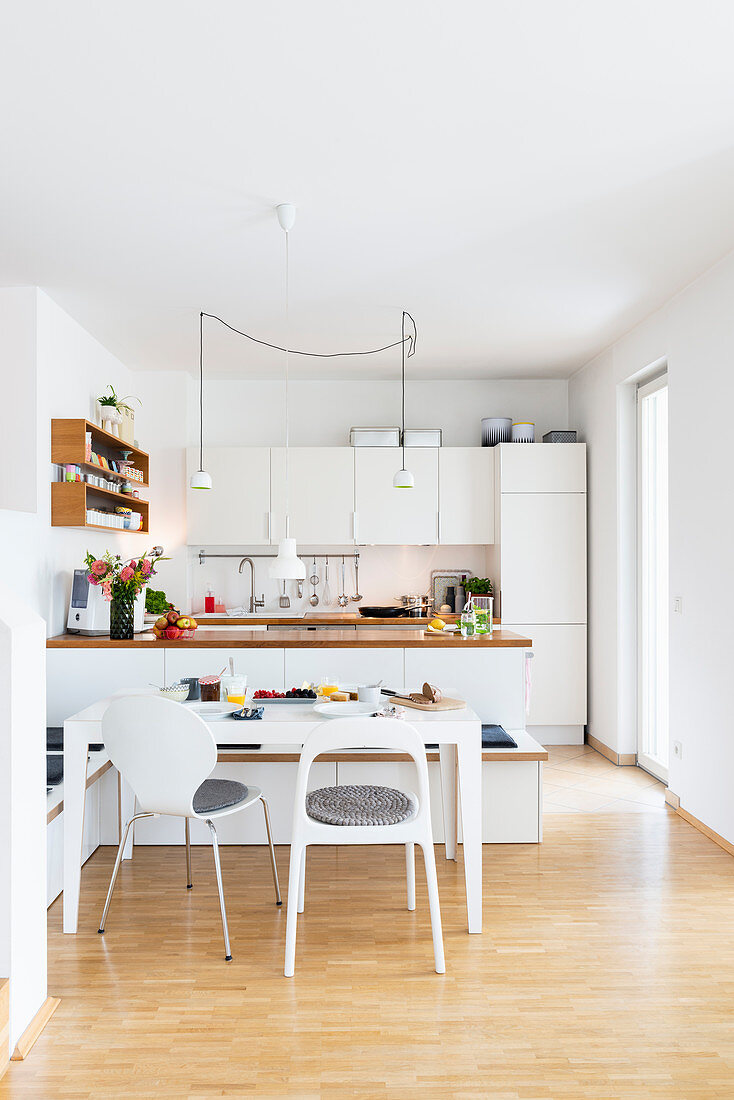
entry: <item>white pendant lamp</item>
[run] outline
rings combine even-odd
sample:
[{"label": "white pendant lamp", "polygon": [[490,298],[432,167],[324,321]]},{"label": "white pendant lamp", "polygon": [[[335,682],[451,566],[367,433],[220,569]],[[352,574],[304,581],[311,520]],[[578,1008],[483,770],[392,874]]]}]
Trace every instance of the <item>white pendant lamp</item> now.
[{"label": "white pendant lamp", "polygon": [[200,412],[200,457],[199,470],[192,474],[190,480],[190,488],[195,489],[212,490],[212,479],[210,474],[203,469],[203,313],[200,312],[200,392],[199,396]]},{"label": "white pendant lamp", "polygon": [[406,353],[405,349],[406,337],[405,328],[406,312],[402,311],[401,336],[402,371],[401,375],[402,393],[402,422],[401,426],[402,452],[402,466],[395,474],[393,478],[393,488],[412,489],[415,485],[413,473],[405,468],[405,365]]},{"label": "white pendant lamp", "polygon": [[285,537],[279,541],[277,556],[269,567],[270,578],[280,580],[304,580],[306,575],[305,564],[298,558],[296,539],[290,537],[288,512],[289,504],[289,344],[289,239],[288,235],[295,222],[296,209],[292,204],[281,204],[275,207],[279,223],[285,234],[286,275],[285,280],[285,329],[286,333],[285,346]]}]

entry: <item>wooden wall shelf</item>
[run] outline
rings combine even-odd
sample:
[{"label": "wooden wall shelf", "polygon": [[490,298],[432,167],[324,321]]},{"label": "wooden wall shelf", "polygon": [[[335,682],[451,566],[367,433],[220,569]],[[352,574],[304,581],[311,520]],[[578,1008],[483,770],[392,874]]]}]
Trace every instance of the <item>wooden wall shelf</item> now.
[{"label": "wooden wall shelf", "polygon": [[[87,419],[51,419],[51,461],[60,465],[73,464],[80,467],[83,472],[121,483],[128,480],[139,489],[149,488],[149,457],[147,453],[106,431]],[[54,527],[92,528],[114,532],[145,533],[149,532],[149,501],[84,482],[53,482],[51,488],[51,522]],[[87,511],[96,508],[106,510],[117,506],[127,507],[142,514],[143,522],[139,531],[87,522]],[[122,450],[129,452],[128,463],[142,472],[144,481],[140,482],[129,479],[120,473],[86,461],[86,434],[91,432],[93,452],[122,465]]]},{"label": "wooden wall shelf", "polygon": [[51,425],[52,447],[51,462],[62,464],[76,464],[88,470],[123,479],[121,475],[89,463],[85,462],[85,437],[87,432],[92,433],[92,451],[122,463],[121,450],[130,451],[130,464],[143,472],[143,484],[147,486],[149,479],[149,454],[134,447],[91,422],[84,419],[52,419]]},{"label": "wooden wall shelf", "polygon": [[[149,529],[149,502],[112,492],[83,482],[54,482],[51,487],[52,491],[52,527],[94,527],[114,532],[135,533],[147,533]],[[111,501],[140,513],[143,517],[143,524],[137,531],[100,524],[87,522],[87,510],[96,507],[110,506]]]}]

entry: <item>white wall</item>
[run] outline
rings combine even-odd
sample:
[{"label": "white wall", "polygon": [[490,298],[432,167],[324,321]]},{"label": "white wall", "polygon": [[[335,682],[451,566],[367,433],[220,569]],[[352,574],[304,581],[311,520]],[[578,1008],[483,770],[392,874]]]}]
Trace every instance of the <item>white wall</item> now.
[{"label": "white wall", "polygon": [[734,648],[729,631],[734,612],[734,590],[730,582],[734,528],[732,501],[732,463],[729,424],[734,397],[734,328],[731,321],[731,304],[734,299],[734,254],[729,256],[579,372],[569,385],[569,415],[588,445],[589,479],[589,543],[590,731],[618,752],[635,752],[636,736],[633,700],[634,640],[629,621],[629,590],[632,582],[625,557],[628,540],[625,530],[629,466],[625,452],[629,431],[624,419],[632,380],[652,364],[667,360],[669,376],[670,524],[670,596],[682,596],[683,615],[670,615],[670,737],[683,743],[683,759],[671,758],[669,784],[687,810],[729,840],[734,842],[734,804],[730,788],[734,765],[730,679]]},{"label": "white wall", "polygon": [[[13,395],[19,366],[18,348],[25,349],[22,371],[25,381],[21,389],[24,402],[37,390],[35,409],[23,409],[23,420],[30,419],[35,430],[13,443],[12,461],[4,463],[4,475],[11,482],[13,495],[4,497],[5,504],[16,503],[25,492],[38,509],[0,508],[0,562],[20,587],[30,607],[46,620],[48,635],[61,632],[65,625],[72,569],[81,566],[86,549],[100,555],[109,547],[129,558],[157,542],[179,553],[174,563],[163,565],[159,581],[185,598],[185,506],[183,436],[185,430],[187,383],[177,376],[161,373],[132,373],[43,293],[35,288],[0,290],[0,370],[5,392]],[[136,535],[50,527],[50,423],[52,418],[95,417],[95,399],[111,381],[119,393],[140,395],[144,405],[136,414],[136,431],[142,447],[151,453],[151,533]],[[12,404],[5,406],[4,425],[12,414]]]},{"label": "white wall", "polygon": [[[20,599],[13,583],[0,583],[0,818],[0,975],[10,978],[10,1048],[11,1052],[47,997],[46,939],[46,852],[44,628],[42,620]],[[8,1052],[0,1052],[0,1066],[4,1065]]]},{"label": "white wall", "polygon": [[[419,546],[360,547],[359,586],[363,605],[394,603],[396,597],[405,594],[421,594],[428,591],[431,571],[439,569],[465,569],[477,576],[495,576],[489,570],[487,550],[479,546]],[[198,552],[192,551],[190,558],[191,610],[195,613],[203,610],[205,593],[210,584],[218,597],[229,607],[248,605],[250,590],[250,571],[247,565],[239,576],[237,558],[222,560],[208,560],[199,566]],[[340,612],[355,613],[359,606],[351,602],[344,610],[338,606],[337,598],[341,590],[341,555],[337,554],[329,559],[329,581],[330,603],[324,603],[324,560],[317,561],[317,571],[321,580],[316,590],[321,602],[314,610],[307,601],[314,589],[305,581],[303,598],[298,601],[295,582],[288,582],[287,590],[291,603],[290,611]],[[277,609],[281,583],[268,579],[268,561],[255,558],[256,574],[256,596],[265,595],[266,610]],[[353,562],[346,560],[346,592],[353,595],[356,591]],[[213,552],[238,553],[232,546],[211,548]],[[303,558],[307,566],[307,577],[311,575],[312,560],[304,553]],[[260,546],[255,553],[276,553]],[[323,552],[328,552],[330,547],[322,547]]]},{"label": "white wall", "polygon": [[[480,445],[482,416],[503,416],[536,422],[536,440],[549,430],[568,426],[567,381],[563,380],[499,380],[477,381],[451,378],[449,365],[446,380],[438,382],[408,382],[406,393],[406,425],[411,428],[442,428],[445,446]],[[299,381],[290,383],[290,443],[295,446],[348,445],[350,427],[400,425],[400,382]],[[204,444],[281,446],[284,439],[284,382],[216,380],[204,384]],[[190,405],[189,441],[198,443],[198,400]]]}]

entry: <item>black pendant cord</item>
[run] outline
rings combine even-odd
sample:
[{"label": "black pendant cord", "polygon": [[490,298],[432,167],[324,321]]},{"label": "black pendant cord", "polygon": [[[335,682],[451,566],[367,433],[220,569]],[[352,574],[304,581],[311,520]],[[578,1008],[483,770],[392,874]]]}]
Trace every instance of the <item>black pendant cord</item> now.
[{"label": "black pendant cord", "polygon": [[203,463],[203,314],[200,313],[200,464],[199,468],[200,472],[204,470]]},{"label": "black pendant cord", "polygon": [[414,319],[407,311],[403,310],[401,322],[401,340],[400,340],[402,355],[401,359],[402,365],[401,374],[402,396],[402,470],[405,471],[405,366],[406,356],[405,347],[406,343],[405,326],[406,317],[409,318],[413,326],[414,331],[412,336],[408,338],[411,342],[411,350],[409,355],[413,354],[417,337],[417,329]]},{"label": "black pendant cord", "polygon": [[[202,311],[200,315],[200,326],[204,316],[215,320],[230,330],[254,343],[283,352],[310,357],[327,358],[374,355],[393,348],[402,344],[404,352],[406,341],[409,346],[407,357],[411,357],[414,353],[417,340],[417,328],[414,320],[409,313],[403,312],[402,336],[400,340],[378,348],[365,350],[324,353],[306,351],[289,348],[262,340],[238,329],[217,315]],[[404,320],[406,316],[410,318],[413,326],[413,333],[406,337]]]}]

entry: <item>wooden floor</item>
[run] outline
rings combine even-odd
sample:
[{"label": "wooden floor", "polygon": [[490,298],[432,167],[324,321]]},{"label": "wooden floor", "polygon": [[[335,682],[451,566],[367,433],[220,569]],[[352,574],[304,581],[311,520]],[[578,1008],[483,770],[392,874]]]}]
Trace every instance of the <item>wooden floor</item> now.
[{"label": "wooden floor", "polygon": [[[274,908],[266,849],[224,848],[222,857],[235,961],[224,962],[211,852],[194,850],[194,890],[186,891],[183,850],[141,847],[123,871],[104,938],[96,930],[114,853],[101,848],[84,869],[79,935],[62,936],[60,901],[49,912],[49,990],[63,1001],[26,1062],[12,1064],[0,1084],[0,1098],[204,1098],[224,1096],[323,1098],[562,1098],[568,1100],[603,1098],[728,1098],[734,1097],[734,860],[667,810],[659,813],[549,814],[544,845],[485,847],[485,935],[467,936],[461,864],[447,863],[437,848],[447,964],[445,977],[433,973],[426,895],[419,863],[418,910],[404,910],[403,856],[399,849],[359,848],[323,849],[310,856],[306,912],[300,919],[296,977],[282,977],[285,911]],[[283,884],[287,878],[287,848],[278,851]]]}]

